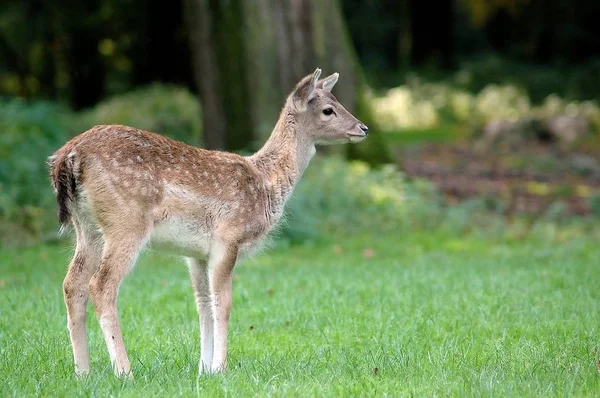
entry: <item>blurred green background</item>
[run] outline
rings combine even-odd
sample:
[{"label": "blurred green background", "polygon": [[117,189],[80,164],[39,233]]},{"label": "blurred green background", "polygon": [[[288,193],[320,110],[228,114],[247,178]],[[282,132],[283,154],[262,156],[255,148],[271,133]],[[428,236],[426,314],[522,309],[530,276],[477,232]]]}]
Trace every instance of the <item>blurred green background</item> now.
[{"label": "blurred green background", "polygon": [[547,225],[578,226],[578,231],[595,231],[600,211],[600,111],[597,100],[600,89],[600,3],[596,0],[441,0],[434,3],[420,1],[296,0],[175,0],[166,5],[148,0],[93,0],[89,1],[5,0],[0,7],[0,246],[28,245],[56,238],[55,200],[47,175],[46,158],[71,137],[97,124],[125,124],[161,133],[202,147],[248,153],[258,149],[271,131],[285,97],[298,79],[320,67],[325,75],[337,71],[342,76],[334,91],[339,100],[369,126],[372,134],[364,144],[322,150],[293,196],[279,242],[313,240],[333,231],[372,228],[397,232],[443,228],[454,233],[525,234]]}]

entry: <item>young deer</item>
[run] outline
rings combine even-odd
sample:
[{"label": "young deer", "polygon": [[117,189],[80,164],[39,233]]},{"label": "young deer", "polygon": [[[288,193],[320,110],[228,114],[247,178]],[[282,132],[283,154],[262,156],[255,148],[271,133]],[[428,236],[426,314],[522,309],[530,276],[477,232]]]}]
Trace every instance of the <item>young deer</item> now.
[{"label": "young deer", "polygon": [[232,273],[238,259],[257,247],[280,219],[284,205],[315,152],[315,144],[359,142],[367,136],[367,127],[348,112],[330,92],[338,79],[337,73],[318,81],[321,71],[317,68],[314,73],[302,79],[287,99],[274,130],[263,148],[253,155],[246,157],[231,153],[199,149],[156,134],[129,127],[112,125],[97,126],[71,139],[50,158],[50,175],[57,197],[59,221],[64,229],[71,221],[76,233],[76,249],[63,284],[76,375],[89,374],[89,356],[86,332],[86,309],[89,293],[102,330],[115,375],[132,377],[117,314],[117,295],[120,284],[134,265],[141,250],[148,243],[154,248],[186,256],[200,320],[201,357],[199,372],[216,372],[226,368],[227,331],[232,301]]}]

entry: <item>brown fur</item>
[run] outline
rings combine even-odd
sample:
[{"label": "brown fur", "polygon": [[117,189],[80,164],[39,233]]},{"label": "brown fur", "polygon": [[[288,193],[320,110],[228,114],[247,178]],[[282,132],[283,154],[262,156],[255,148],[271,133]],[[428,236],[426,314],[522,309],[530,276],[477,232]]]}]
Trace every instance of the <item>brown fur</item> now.
[{"label": "brown fur", "polygon": [[[314,152],[314,145],[318,143],[357,142],[365,137],[366,128],[340,105],[330,91],[337,80],[337,74],[317,82],[320,70],[302,80],[288,98],[273,133],[262,149],[252,156],[246,157],[231,153],[196,148],[160,135],[131,127],[112,125],[97,126],[70,140],[50,158],[50,174],[57,196],[59,221],[64,226],[71,222],[77,234],[76,253],[63,284],[77,374],[90,371],[85,332],[85,307],[89,293],[99,318],[115,371],[119,375],[129,375],[131,371],[120,330],[116,309],[117,294],[120,283],[134,264],[141,249],[149,242],[155,247],[191,257],[189,266],[201,323],[202,341],[201,371],[218,371],[226,366],[226,332],[231,306],[232,273],[238,258],[255,248],[273,228],[281,216],[285,204]],[[331,116],[322,113],[327,107],[332,110]]]}]

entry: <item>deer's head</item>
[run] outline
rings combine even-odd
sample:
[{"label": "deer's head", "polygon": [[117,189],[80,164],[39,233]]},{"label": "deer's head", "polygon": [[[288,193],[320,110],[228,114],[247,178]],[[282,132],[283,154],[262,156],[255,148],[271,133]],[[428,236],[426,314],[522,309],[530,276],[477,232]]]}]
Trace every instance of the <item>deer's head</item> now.
[{"label": "deer's head", "polygon": [[363,141],[367,136],[368,128],[342,106],[331,92],[338,79],[339,74],[335,73],[319,81],[321,70],[317,68],[314,73],[303,78],[297,85],[295,89],[290,95],[288,105],[296,120],[299,134],[303,134],[315,144],[353,143]]}]

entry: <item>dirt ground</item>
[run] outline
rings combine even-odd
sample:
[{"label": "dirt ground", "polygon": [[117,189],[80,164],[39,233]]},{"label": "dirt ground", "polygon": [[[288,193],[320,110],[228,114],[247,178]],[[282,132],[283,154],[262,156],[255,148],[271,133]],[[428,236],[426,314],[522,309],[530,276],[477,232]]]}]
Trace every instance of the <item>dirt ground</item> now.
[{"label": "dirt ground", "polygon": [[478,196],[486,198],[492,207],[498,208],[507,215],[521,214],[542,215],[554,204],[561,203],[564,213],[585,216],[598,211],[596,202],[600,202],[600,146],[596,145],[582,144],[576,147],[565,149],[551,143],[536,142],[525,145],[484,148],[470,140],[461,142],[423,143],[406,147],[398,147],[392,150],[401,168],[408,176],[425,178],[433,182],[444,194],[449,201],[454,202]]}]

